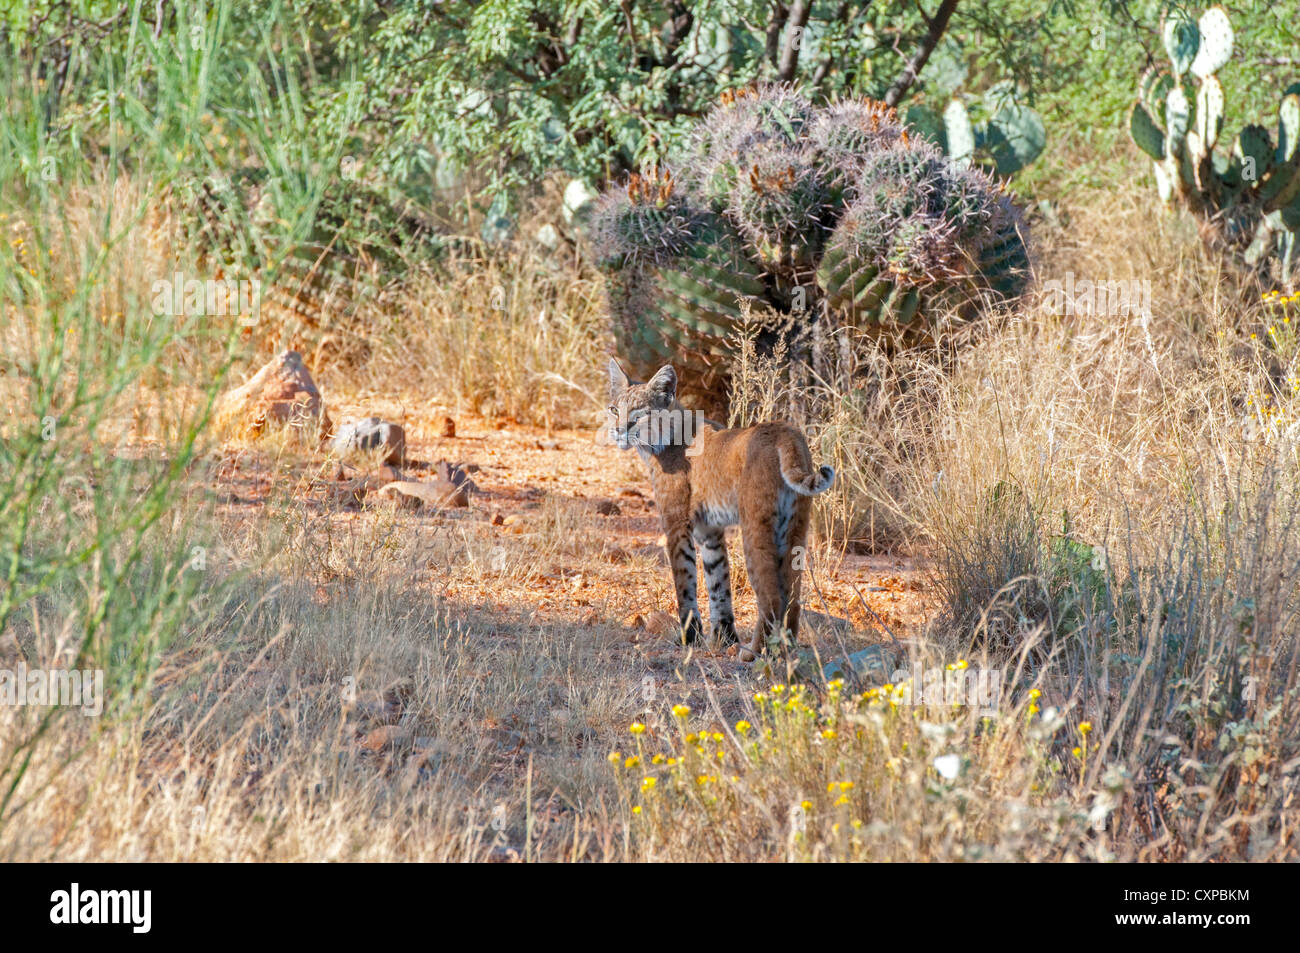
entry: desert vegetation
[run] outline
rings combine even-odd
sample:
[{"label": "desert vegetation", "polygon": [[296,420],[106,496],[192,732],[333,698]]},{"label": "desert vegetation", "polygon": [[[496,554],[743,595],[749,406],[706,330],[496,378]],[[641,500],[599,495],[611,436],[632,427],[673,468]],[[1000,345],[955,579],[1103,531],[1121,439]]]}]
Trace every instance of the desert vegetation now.
[{"label": "desert vegetation", "polygon": [[[1028,0],[892,3],[303,3],[30,1],[0,13],[0,410],[0,860],[722,860],[1295,861],[1300,740],[1300,335],[1296,272],[1300,34],[1283,10],[1123,1],[1100,10]],[[729,425],[790,418],[839,476],[815,507],[799,646],[745,664],[720,646],[680,646],[651,489],[637,460],[601,440],[608,355],[673,364]],[[52,672],[86,673],[87,704],[51,704]],[[755,623],[738,539],[729,537],[740,627]]]}]

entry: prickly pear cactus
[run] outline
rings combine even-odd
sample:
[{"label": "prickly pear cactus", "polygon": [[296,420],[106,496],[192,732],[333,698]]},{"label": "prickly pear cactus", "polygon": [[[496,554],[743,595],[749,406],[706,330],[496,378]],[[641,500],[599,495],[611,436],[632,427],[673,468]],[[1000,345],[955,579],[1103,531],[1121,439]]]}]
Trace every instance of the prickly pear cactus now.
[{"label": "prickly pear cactus", "polygon": [[630,370],[645,375],[668,361],[677,367],[681,389],[716,401],[725,394],[728,362],[747,304],[787,313],[784,329],[817,320],[841,322],[865,329],[925,330],[938,321],[970,315],[973,304],[1008,302],[1023,293],[1029,274],[1024,225],[1018,209],[989,173],[951,161],[925,139],[910,134],[893,109],[873,101],[847,101],[816,109],[786,86],[772,86],[729,93],[701,122],[676,170],[654,169],[604,193],[588,219],[594,253],[605,272],[616,347]]},{"label": "prickly pear cactus", "polygon": [[1300,213],[1300,82],[1285,89],[1278,108],[1276,145],[1265,126],[1247,125],[1230,141],[1223,135],[1225,95],[1216,74],[1230,61],[1235,37],[1227,13],[1218,5],[1206,10],[1197,21],[1181,9],[1170,10],[1162,25],[1162,38],[1172,69],[1151,68],[1141,77],[1137,98],[1130,115],[1130,135],[1136,145],[1152,158],[1158,193],[1167,204],[1177,200],[1209,226],[1202,231],[1212,245],[1229,248],[1266,283],[1294,289],[1300,276],[1296,261]]},{"label": "prickly pear cactus", "polygon": [[1007,177],[1029,165],[1041,155],[1046,145],[1046,129],[1043,119],[1035,110],[1017,101],[1013,82],[1005,81],[991,86],[975,104],[976,112],[984,118],[975,121],[962,98],[953,97],[940,115],[922,105],[908,106],[907,120],[960,166],[979,165],[992,168],[998,176]]}]

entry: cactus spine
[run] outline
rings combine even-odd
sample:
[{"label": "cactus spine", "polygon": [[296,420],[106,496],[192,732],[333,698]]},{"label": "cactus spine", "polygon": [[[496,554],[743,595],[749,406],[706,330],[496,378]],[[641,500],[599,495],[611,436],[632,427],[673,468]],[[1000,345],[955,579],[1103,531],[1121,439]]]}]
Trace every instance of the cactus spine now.
[{"label": "cactus spine", "polygon": [[685,387],[720,397],[734,334],[747,304],[761,304],[801,321],[821,313],[861,328],[922,329],[946,317],[967,315],[973,302],[1007,302],[1022,293],[1028,280],[1028,257],[1020,211],[988,173],[949,160],[931,143],[909,133],[892,108],[872,101],[845,101],[816,109],[787,86],[772,86],[729,93],[701,122],[675,172],[655,170],[605,192],[590,218],[596,259],[609,274],[608,288],[616,345],[629,367],[648,374],[667,361],[674,362]]}]

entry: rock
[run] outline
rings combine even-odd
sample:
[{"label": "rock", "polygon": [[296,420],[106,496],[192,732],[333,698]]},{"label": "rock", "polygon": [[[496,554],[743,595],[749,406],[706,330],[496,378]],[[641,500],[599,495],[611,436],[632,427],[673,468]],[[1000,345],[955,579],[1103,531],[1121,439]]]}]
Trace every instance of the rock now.
[{"label": "rock", "polygon": [[607,516],[611,516],[620,515],[622,511],[616,502],[609,500],[599,500],[595,506],[595,512],[600,515]]},{"label": "rock", "polygon": [[558,231],[553,225],[546,223],[541,226],[535,233],[535,238],[538,243],[549,250],[554,250],[559,246],[560,240],[560,236]]},{"label": "rock", "polygon": [[443,461],[436,464],[433,469],[433,478],[465,490],[469,493],[478,493],[478,487],[469,478],[467,469]]},{"label": "rock", "polygon": [[341,456],[350,456],[358,453],[371,452],[381,453],[384,464],[400,464],[404,461],[405,441],[404,429],[400,425],[371,416],[362,420],[350,422],[341,426],[330,442],[330,448]]},{"label": "rock", "polygon": [[224,394],[219,401],[214,414],[214,425],[219,433],[253,437],[260,436],[268,426],[291,427],[307,442],[317,444],[332,431],[332,424],[325,408],[322,396],[298,352],[286,350],[262,367],[244,384]]},{"label": "rock", "polygon": [[822,673],[825,679],[843,678],[857,685],[870,684],[879,685],[887,683],[896,669],[898,660],[893,649],[889,645],[877,644],[851,653],[847,658],[834,660],[823,667]]},{"label": "rock", "polygon": [[454,420],[449,416],[445,416],[441,419],[438,436],[444,438],[456,438],[456,425]]},{"label": "rock", "polygon": [[417,510],[423,506],[435,507],[465,507],[469,505],[469,494],[477,491],[477,487],[462,468],[445,462],[441,462],[434,467],[430,480],[423,482],[400,480],[389,483],[378,492],[380,496],[396,500],[400,505]]},{"label": "rock", "polygon": [[677,635],[679,630],[679,624],[676,618],[663,610],[653,610],[645,620],[645,628],[651,635]]},{"label": "rock", "polygon": [[362,505],[367,497],[376,493],[384,486],[404,479],[400,471],[394,467],[385,465],[371,472],[367,473],[348,463],[340,462],[335,470],[334,479],[337,483],[329,489],[328,498],[333,504],[351,507]]},{"label": "rock", "polygon": [[411,509],[452,507],[450,508],[468,507],[468,495],[464,489],[441,480],[432,482],[398,481],[383,486],[378,493],[380,497],[393,500],[401,507]]}]

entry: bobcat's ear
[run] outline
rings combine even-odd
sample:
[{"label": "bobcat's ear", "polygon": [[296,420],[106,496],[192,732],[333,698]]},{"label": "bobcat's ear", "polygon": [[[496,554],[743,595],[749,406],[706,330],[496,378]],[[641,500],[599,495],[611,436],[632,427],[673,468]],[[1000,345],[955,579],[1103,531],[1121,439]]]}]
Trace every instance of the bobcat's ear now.
[{"label": "bobcat's ear", "polygon": [[665,365],[657,371],[653,377],[647,382],[647,386],[655,396],[665,403],[670,404],[676,399],[677,375],[671,365]]},{"label": "bobcat's ear", "polygon": [[610,394],[611,399],[617,399],[627,388],[629,384],[629,378],[615,359],[611,357],[608,363],[608,370]]}]

